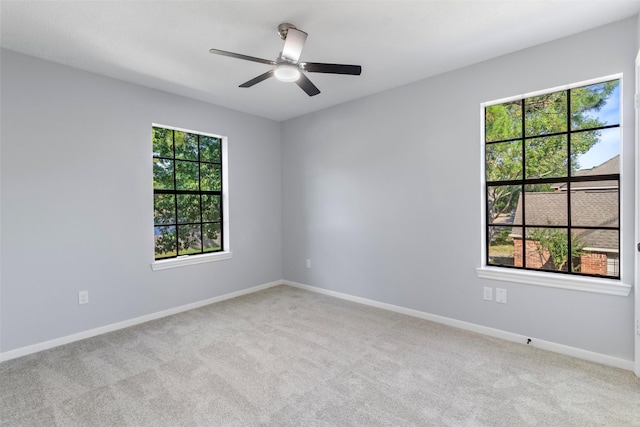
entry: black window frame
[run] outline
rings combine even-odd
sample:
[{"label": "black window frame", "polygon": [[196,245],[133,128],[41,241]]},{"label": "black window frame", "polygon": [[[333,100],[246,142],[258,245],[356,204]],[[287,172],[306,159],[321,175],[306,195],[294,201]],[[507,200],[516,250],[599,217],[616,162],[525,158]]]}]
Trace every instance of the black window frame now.
[{"label": "black window frame", "polygon": [[[154,237],[156,228],[160,227],[175,228],[175,255],[158,257],[154,238],[154,259],[158,261],[223,252],[225,251],[224,219],[224,166],[224,137],[217,135],[154,124],[152,128],[152,147],[155,129],[160,129],[171,132],[172,156],[156,155],[152,148],[152,161],[161,160],[173,162],[173,189],[156,188],[155,184],[153,189],[154,199]],[[197,165],[198,173],[198,189],[178,189],[178,184],[176,166],[177,162],[185,162]],[[198,196],[200,221],[184,222],[179,221],[178,197],[181,195],[193,195]],[[198,160],[176,157],[176,132],[181,132],[197,137]],[[156,195],[174,195],[173,223],[156,223]],[[200,251],[195,253],[193,248],[181,250],[178,227],[191,226],[200,230]],[[213,190],[202,189],[203,177],[202,173],[203,165],[219,166],[219,178],[220,182],[219,189]],[[201,141],[202,137],[217,139],[218,149],[218,161],[201,160]],[[218,196],[219,206],[215,210],[218,215],[218,221],[204,221],[204,216],[207,208],[203,202],[203,196]],[[220,243],[218,249],[206,249],[204,243],[205,225],[217,225],[218,238]]]},{"label": "black window frame", "polygon": [[[548,273],[556,273],[580,277],[593,277],[620,280],[622,268],[621,263],[621,194],[622,190],[620,169],[615,173],[591,175],[573,175],[571,168],[571,136],[578,133],[618,128],[620,132],[620,149],[622,144],[621,126],[622,112],[620,107],[620,116],[617,124],[580,129],[572,129],[571,100],[572,91],[596,84],[612,81],[617,81],[621,89],[622,77],[599,79],[586,84],[575,85],[567,89],[549,91],[506,101],[487,104],[483,107],[483,131],[484,193],[485,204],[484,209],[484,239],[485,253],[484,262],[485,266],[517,270],[523,270]],[[572,254],[572,229],[587,230],[607,230],[617,232],[617,249],[618,263],[616,276],[585,273],[572,271],[572,261],[569,255],[569,265],[566,271],[526,267],[527,251],[526,241],[528,229],[550,229],[565,230],[567,235],[568,254]],[[521,266],[515,266],[492,263],[490,257],[490,227],[506,227],[505,223],[492,222],[490,212],[490,201],[487,196],[492,186],[520,186],[521,208],[521,224],[511,224],[511,228],[520,228],[522,241],[522,258]],[[571,204],[572,192],[571,188],[572,184],[597,181],[617,181],[617,226],[598,226],[572,225]],[[555,225],[549,224],[543,225],[527,224],[525,219],[527,190],[527,186],[542,184],[556,184],[561,183],[568,185],[566,191],[567,196],[566,225]],[[526,178],[526,141],[543,137],[566,136],[567,140],[567,169],[566,176],[548,178],[542,177]],[[546,133],[531,135],[526,135],[526,100],[542,95],[554,94],[562,92],[566,93],[566,130],[562,132]],[[487,146],[506,142],[521,142],[521,179],[498,180],[492,181],[487,179]],[[519,101],[521,112],[520,137],[491,141],[487,141],[487,108],[497,105],[506,104],[514,104]],[[621,165],[621,152],[619,152],[620,160]]]}]

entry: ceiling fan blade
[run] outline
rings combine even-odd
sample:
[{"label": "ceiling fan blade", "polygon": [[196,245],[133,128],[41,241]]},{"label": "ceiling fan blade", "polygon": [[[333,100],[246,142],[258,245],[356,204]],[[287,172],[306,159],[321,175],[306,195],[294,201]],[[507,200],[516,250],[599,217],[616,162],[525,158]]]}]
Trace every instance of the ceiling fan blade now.
[{"label": "ceiling fan blade", "polygon": [[313,96],[318,94],[321,92],[320,91],[302,72],[299,77],[297,81],[296,79],[296,84],[306,92],[309,96]]},{"label": "ceiling fan blade", "polygon": [[242,84],[238,87],[246,88],[250,87],[267,79],[273,76],[274,70],[270,70],[266,72]]},{"label": "ceiling fan blade", "polygon": [[240,59],[256,62],[262,63],[270,65],[276,65],[276,62],[272,60],[268,60],[260,58],[245,55],[226,51],[217,49],[210,49],[209,51],[210,53]]},{"label": "ceiling fan blade", "polygon": [[362,67],[358,65],[332,64],[324,63],[305,62],[307,63],[301,63],[300,65],[303,70],[309,72],[328,73],[337,74],[360,75]]},{"label": "ceiling fan blade", "polygon": [[282,53],[282,55],[284,58],[294,62],[298,61],[305,43],[308,34],[295,28],[288,28],[287,33]]}]

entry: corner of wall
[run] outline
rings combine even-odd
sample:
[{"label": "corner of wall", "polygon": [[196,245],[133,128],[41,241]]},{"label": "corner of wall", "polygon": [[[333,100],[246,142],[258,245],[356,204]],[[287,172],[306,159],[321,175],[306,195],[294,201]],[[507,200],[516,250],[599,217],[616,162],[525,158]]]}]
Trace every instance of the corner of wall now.
[{"label": "corner of wall", "polygon": [[640,12],[636,17],[636,39],[637,37],[636,49],[640,51]]}]

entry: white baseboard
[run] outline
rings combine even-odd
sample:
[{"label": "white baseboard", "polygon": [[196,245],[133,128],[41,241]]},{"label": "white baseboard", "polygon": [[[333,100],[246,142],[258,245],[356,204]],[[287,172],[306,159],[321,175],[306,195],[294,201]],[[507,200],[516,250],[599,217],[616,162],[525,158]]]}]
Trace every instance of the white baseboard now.
[{"label": "white baseboard", "polygon": [[55,347],[106,333],[115,331],[164,317],[205,306],[214,303],[237,297],[283,284],[282,280],[276,281],[233,292],[215,297],[180,306],[108,325],[43,342],[0,353],[0,362],[13,359],[35,353]]},{"label": "white baseboard", "polygon": [[407,315],[502,339],[509,341],[525,344],[531,338],[531,346],[590,361],[627,370],[634,371],[634,362],[577,348],[529,337],[454,319],[364,298],[286,280],[279,280],[238,291],[150,314],[74,334],[0,353],[0,362],[13,359],[84,339],[107,333],[204,306],[284,284],[290,286],[342,299]]},{"label": "white baseboard", "polygon": [[634,370],[634,361],[627,360],[564,345],[521,335],[454,319],[377,301],[325,289],[290,281],[284,280],[283,283],[290,286],[338,298],[371,306],[419,318],[502,339],[518,343],[525,344],[531,338],[530,346],[601,364],[632,371]]}]

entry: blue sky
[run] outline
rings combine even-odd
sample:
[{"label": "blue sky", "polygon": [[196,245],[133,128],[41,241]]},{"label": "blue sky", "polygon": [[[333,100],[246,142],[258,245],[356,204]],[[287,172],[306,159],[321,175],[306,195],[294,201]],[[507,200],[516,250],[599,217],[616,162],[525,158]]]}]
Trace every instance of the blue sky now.
[{"label": "blue sky", "polygon": [[[601,132],[601,140],[596,144],[587,153],[577,158],[581,169],[591,168],[601,164],[620,153],[620,128],[606,130]],[[589,116],[596,117],[608,125],[613,124],[619,124],[620,118],[620,85],[617,85],[606,103],[600,111],[589,114]]]}]

